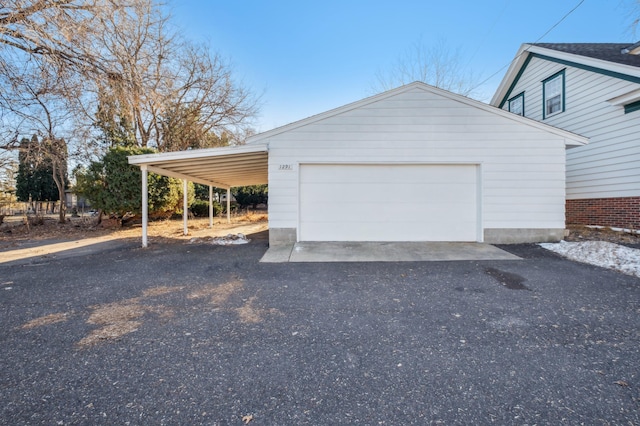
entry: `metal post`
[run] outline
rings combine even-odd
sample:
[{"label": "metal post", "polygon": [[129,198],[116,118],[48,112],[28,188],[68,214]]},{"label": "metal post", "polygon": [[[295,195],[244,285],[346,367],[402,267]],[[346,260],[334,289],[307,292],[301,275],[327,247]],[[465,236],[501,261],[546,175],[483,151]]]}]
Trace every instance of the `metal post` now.
[{"label": "metal post", "polygon": [[231,222],[230,217],[230,212],[231,200],[230,202],[231,195],[230,188],[228,188],[227,191],[227,222],[229,223]]},{"label": "metal post", "polygon": [[213,215],[214,211],[213,196],[213,188],[210,184],[209,189],[209,228],[213,228]]},{"label": "metal post", "polygon": [[148,247],[148,182],[148,174],[147,165],[141,165],[142,183],[142,235],[142,247],[144,248]]},{"label": "metal post", "polygon": [[184,236],[188,235],[188,204],[187,206],[188,201],[187,198],[188,184],[186,179],[183,179],[183,218]]}]

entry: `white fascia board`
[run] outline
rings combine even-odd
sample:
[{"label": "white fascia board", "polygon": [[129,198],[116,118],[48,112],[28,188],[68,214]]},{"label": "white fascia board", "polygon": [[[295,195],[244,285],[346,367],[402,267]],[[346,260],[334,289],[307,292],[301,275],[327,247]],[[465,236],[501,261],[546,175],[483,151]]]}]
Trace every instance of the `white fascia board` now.
[{"label": "white fascia board", "polygon": [[522,44],[514,58],[511,62],[509,67],[490,102],[491,105],[498,106],[507,91],[513,80],[528,57],[528,50],[531,45],[529,44]]},{"label": "white fascia board", "polygon": [[608,100],[606,101],[610,104],[614,106],[620,106],[628,104],[640,100],[640,89],[638,89]]},{"label": "white fascia board", "polygon": [[144,164],[151,164],[173,160],[196,159],[229,155],[240,154],[263,152],[268,152],[268,148],[267,144],[254,144],[252,145],[244,145],[229,147],[207,148],[163,153],[136,155],[127,157],[129,164],[141,165]]}]

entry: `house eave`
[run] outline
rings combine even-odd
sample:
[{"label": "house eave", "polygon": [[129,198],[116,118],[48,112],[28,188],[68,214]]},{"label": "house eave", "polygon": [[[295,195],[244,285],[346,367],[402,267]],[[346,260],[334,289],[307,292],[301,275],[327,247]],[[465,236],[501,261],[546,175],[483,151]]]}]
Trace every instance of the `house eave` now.
[{"label": "house eave", "polygon": [[578,64],[587,67],[604,71],[613,74],[631,77],[633,79],[640,79],[640,68],[631,65],[621,64],[613,62],[560,51],[524,43],[520,48],[492,98],[490,104],[499,107],[503,105],[506,98],[509,94],[512,85],[517,78],[524,64],[530,56],[537,55],[549,57],[561,61]]}]

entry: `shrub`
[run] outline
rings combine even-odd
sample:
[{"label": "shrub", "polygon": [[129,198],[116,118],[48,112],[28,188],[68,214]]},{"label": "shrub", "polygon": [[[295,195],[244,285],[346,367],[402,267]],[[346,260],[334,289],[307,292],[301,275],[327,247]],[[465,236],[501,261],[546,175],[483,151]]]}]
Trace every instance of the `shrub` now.
[{"label": "shrub", "polygon": [[[209,202],[202,200],[197,200],[191,204],[190,209],[194,216],[199,217],[208,217],[209,213]],[[214,212],[214,216],[218,216],[222,211],[222,206],[217,202],[213,203]]]},{"label": "shrub", "polygon": [[[76,192],[88,198],[94,207],[121,218],[130,213],[139,213],[141,209],[141,172],[139,167],[129,164],[127,157],[132,155],[153,153],[155,151],[144,148],[128,148],[119,147],[110,149],[100,161],[94,162],[86,169],[75,171],[77,181]],[[148,173],[149,210],[150,214],[168,215],[172,212],[182,210],[182,182],[178,179],[158,175],[153,173]],[[193,183],[189,187],[188,199],[193,200]]]}]

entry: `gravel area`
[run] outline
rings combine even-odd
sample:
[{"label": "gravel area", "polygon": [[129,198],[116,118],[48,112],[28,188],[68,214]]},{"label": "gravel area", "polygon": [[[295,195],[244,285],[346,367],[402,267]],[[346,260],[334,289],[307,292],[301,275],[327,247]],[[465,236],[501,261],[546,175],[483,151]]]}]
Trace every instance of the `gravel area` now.
[{"label": "gravel area", "polygon": [[64,258],[44,256],[0,265],[0,401],[0,424],[201,424],[205,425],[376,424],[640,424],[640,279],[617,272],[567,260],[536,245],[500,246],[524,259],[520,261],[293,264],[258,264],[267,247],[267,233],[248,235],[249,244],[221,246],[182,240],[161,241],[144,250],[129,243]]}]

